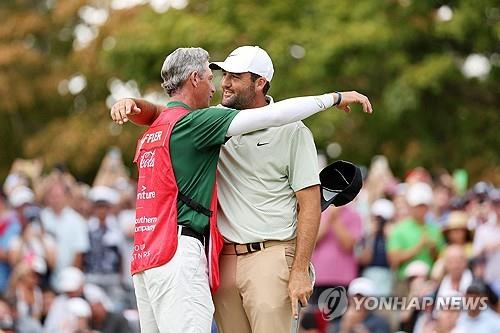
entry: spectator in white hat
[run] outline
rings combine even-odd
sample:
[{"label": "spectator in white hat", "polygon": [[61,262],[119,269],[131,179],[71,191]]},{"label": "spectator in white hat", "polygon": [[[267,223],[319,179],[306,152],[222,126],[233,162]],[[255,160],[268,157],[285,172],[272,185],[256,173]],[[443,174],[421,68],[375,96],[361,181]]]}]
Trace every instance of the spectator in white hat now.
[{"label": "spectator in white hat", "polygon": [[58,332],[63,333],[92,333],[89,322],[91,317],[91,308],[87,301],[80,297],[76,297],[69,299],[67,303],[68,315],[64,320],[62,326]]},{"label": "spectator in white hat", "polygon": [[368,233],[361,242],[358,258],[359,263],[364,267],[362,276],[369,278],[378,286],[376,295],[383,296],[391,295],[393,282],[393,273],[390,267],[386,251],[386,239],[390,225],[395,214],[395,209],[394,205],[390,200],[384,199],[378,199],[372,204],[371,211],[371,218],[372,222]]},{"label": "spectator in white hat", "polygon": [[369,279],[361,277],[351,281],[348,288],[348,294],[351,299],[345,313],[340,320],[333,323],[328,332],[331,333],[369,332],[374,333],[389,333],[390,329],[388,321],[373,311],[368,309],[365,305],[367,301],[366,297],[371,297],[376,295],[376,285]]},{"label": "spectator in white hat", "polygon": [[[49,283],[50,276],[55,266],[57,253],[57,245],[54,238],[50,233],[46,232],[40,220],[39,208],[31,207],[26,207],[25,214],[25,218],[21,224],[22,226],[21,234],[12,238],[9,244],[9,251],[8,255],[9,263],[14,266],[21,261],[27,258],[31,258],[36,257],[46,268],[41,275],[41,286],[46,287]],[[35,208],[29,214],[27,213],[30,208]]]},{"label": "spectator in white hat", "polygon": [[[399,290],[400,296],[404,296],[409,298],[419,298],[434,293],[436,289],[436,283],[429,279],[430,267],[427,263],[421,260],[413,260],[406,268],[404,272],[407,286],[405,286],[408,292]],[[430,314],[430,312],[425,309],[419,309],[415,307],[410,307],[401,312],[399,320],[400,328],[402,331],[413,332],[417,322],[424,313],[427,320]]]},{"label": "spectator in white hat", "polygon": [[60,273],[56,282],[57,289],[61,294],[54,299],[51,305],[46,319],[44,323],[44,332],[48,333],[57,332],[66,332],[66,327],[69,325],[68,322],[74,322],[73,318],[68,318],[71,314],[71,313],[68,307],[70,299],[83,296],[83,288],[85,280],[85,277],[82,271],[76,267],[73,266],[64,268]]},{"label": "spectator in white hat", "polygon": [[6,295],[9,300],[12,301],[16,311],[16,315],[19,332],[28,332],[33,333],[38,332],[42,332],[42,327],[40,321],[42,317],[43,307],[43,295],[40,286],[40,275],[44,273],[46,269],[44,260],[34,256],[30,258],[26,258],[17,264],[12,273],[9,283],[9,289]]},{"label": "spectator in white hat", "polygon": [[117,332],[124,333],[130,333],[132,332],[126,318],[120,313],[112,311],[113,305],[111,301],[102,288],[99,287],[93,284],[86,284],[84,287],[84,296],[91,308],[91,316],[90,325],[91,329],[95,330],[102,333],[113,333]]},{"label": "spectator in white hat", "polygon": [[113,299],[121,302],[123,295],[121,285],[122,253],[121,248],[124,244],[124,236],[116,217],[112,213],[113,206],[117,204],[119,200],[119,194],[113,189],[103,186],[96,186],[90,190],[89,197],[93,204],[93,213],[88,222],[88,234],[90,245],[89,250],[84,254],[83,267],[87,282],[95,284],[107,290]]},{"label": "spectator in white hat", "polygon": [[429,275],[430,269],[429,265],[425,262],[421,260],[417,260],[413,261],[406,267],[405,272],[405,278],[411,280],[415,278],[422,278],[427,279]]},{"label": "spectator in white hat", "polygon": [[40,284],[40,274],[44,273],[46,269],[43,259],[35,257],[27,258],[17,264],[17,265],[14,269],[9,282],[9,289],[6,295],[16,303],[17,317],[30,317],[39,321],[42,316],[43,299],[42,292],[39,286]]},{"label": "spectator in white hat", "polygon": [[397,268],[397,275],[400,280],[404,280],[404,273],[407,266],[414,260],[421,260],[427,263],[431,268],[439,253],[444,247],[444,238],[438,226],[431,223],[426,223],[426,216],[432,203],[433,197],[432,189],[428,184],[416,182],[408,187],[406,195],[406,200],[410,208],[410,216],[396,224],[389,235],[387,247],[390,262],[392,267]]},{"label": "spectator in white hat", "polygon": [[33,203],[34,199],[35,199],[33,191],[29,188],[25,186],[20,186],[13,188],[9,195],[9,202],[11,206],[17,209],[27,204],[29,204]]}]

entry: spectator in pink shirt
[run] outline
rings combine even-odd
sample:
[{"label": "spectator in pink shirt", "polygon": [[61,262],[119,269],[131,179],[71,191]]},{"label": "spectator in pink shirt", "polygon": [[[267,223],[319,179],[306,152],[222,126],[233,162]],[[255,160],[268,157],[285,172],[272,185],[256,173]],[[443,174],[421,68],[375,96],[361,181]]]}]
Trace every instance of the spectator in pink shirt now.
[{"label": "spectator in pink shirt", "polygon": [[312,261],[316,270],[316,281],[311,301],[312,304],[317,304],[319,296],[326,289],[337,286],[342,286],[346,288],[353,279],[357,277],[358,273],[358,265],[355,258],[354,249],[355,245],[360,239],[362,235],[362,224],[361,217],[351,205],[347,205],[339,208],[329,207],[322,215],[318,235],[316,247],[312,257]]}]

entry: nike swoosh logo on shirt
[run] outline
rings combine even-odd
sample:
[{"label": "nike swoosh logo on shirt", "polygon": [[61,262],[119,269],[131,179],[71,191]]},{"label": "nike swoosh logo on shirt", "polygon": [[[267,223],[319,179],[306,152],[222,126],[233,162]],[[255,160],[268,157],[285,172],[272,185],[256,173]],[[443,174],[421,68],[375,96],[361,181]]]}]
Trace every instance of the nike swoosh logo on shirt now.
[{"label": "nike swoosh logo on shirt", "polygon": [[269,142],[259,143],[261,142],[257,143],[257,146],[261,146],[269,144]]}]

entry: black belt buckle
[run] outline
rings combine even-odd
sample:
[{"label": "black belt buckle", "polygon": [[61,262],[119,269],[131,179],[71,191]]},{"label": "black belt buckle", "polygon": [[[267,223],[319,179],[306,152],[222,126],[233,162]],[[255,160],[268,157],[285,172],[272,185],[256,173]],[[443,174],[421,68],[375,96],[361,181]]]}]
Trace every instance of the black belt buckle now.
[{"label": "black belt buckle", "polygon": [[[264,248],[263,244],[259,242],[254,242],[256,243],[238,244],[233,244],[235,253],[237,257],[238,256],[243,255],[260,251],[264,249]],[[238,252],[237,247],[239,245],[245,245],[247,250],[247,252],[241,252],[243,253]]]},{"label": "black belt buckle", "polygon": [[256,252],[262,250],[262,247],[260,242],[257,242],[253,243],[247,243],[246,246],[249,254],[250,253]]}]

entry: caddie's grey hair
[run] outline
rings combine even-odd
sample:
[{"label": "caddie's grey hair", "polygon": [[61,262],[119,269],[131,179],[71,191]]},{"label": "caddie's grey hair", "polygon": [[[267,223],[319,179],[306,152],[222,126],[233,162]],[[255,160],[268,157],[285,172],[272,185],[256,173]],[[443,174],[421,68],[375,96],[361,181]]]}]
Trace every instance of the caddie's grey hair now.
[{"label": "caddie's grey hair", "polygon": [[179,48],[167,56],[163,64],[161,71],[161,76],[163,80],[162,86],[170,97],[178,89],[179,89],[188,78],[192,72],[197,71],[202,77],[205,73],[205,65],[209,60],[209,55],[207,51],[201,48]]}]

